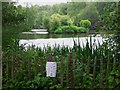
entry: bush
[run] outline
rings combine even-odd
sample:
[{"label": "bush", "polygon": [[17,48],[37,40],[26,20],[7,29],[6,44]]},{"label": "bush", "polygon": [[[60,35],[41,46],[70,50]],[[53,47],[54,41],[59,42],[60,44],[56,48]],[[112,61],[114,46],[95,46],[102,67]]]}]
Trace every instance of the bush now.
[{"label": "bush", "polygon": [[69,27],[73,30],[74,30],[74,34],[75,33],[79,32],[77,30],[78,27],[76,26],[73,26],[73,25]]},{"label": "bush", "polygon": [[61,28],[64,34],[65,33],[74,33],[74,30],[69,26],[62,26]]},{"label": "bush", "polygon": [[71,25],[72,26],[62,26],[57,29],[56,29],[54,33],[84,33],[89,32],[87,31],[89,30],[84,27],[79,27]]},{"label": "bush", "polygon": [[55,29],[55,33],[62,33],[62,29],[59,27],[56,31]]},{"label": "bush", "polygon": [[91,22],[88,20],[81,20],[80,23],[81,28],[82,27],[89,28],[91,26]]},{"label": "bush", "polygon": [[87,28],[83,27],[77,27],[77,31],[81,33],[85,33],[89,31]]}]

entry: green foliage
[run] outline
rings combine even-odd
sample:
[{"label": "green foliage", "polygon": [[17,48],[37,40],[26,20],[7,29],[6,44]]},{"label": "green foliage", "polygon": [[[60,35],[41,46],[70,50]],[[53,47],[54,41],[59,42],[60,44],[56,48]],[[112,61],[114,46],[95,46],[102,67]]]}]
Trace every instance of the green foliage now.
[{"label": "green foliage", "polygon": [[[100,23],[99,21],[98,26],[99,24],[101,25],[97,28],[100,30],[102,29],[103,30],[117,30],[118,26],[118,14],[119,16],[118,11],[119,11],[118,8],[118,3],[116,2],[106,2],[104,3],[97,3],[98,13],[99,11],[100,17]],[[103,8],[101,8],[102,5]]]},{"label": "green foliage", "polygon": [[69,16],[67,15],[63,16],[62,15],[61,21],[60,19],[61,23],[62,27],[64,25],[72,25],[73,23],[73,22]]},{"label": "green foliage", "polygon": [[[116,48],[116,57],[119,57],[120,59],[119,55],[120,56],[119,52],[120,50],[120,36],[119,23],[120,19],[119,21],[120,17],[120,14],[119,16],[120,12],[119,8],[120,6],[120,2],[107,2],[105,3],[97,3],[98,13],[99,11],[100,16],[100,20],[97,24],[97,29],[100,30],[111,31],[115,31],[115,32],[112,38],[110,39],[109,40],[110,45],[111,43],[111,48]],[[102,5],[102,9],[101,7]]]},{"label": "green foliage", "polygon": [[57,14],[53,14],[50,18],[50,31],[54,32],[61,24],[60,19],[61,19],[61,15]]},{"label": "green foliage", "polygon": [[68,12],[67,10],[68,14],[68,15],[73,16],[75,16],[81,12],[81,10],[85,8],[86,7],[86,3],[84,2],[69,2],[68,5]]},{"label": "green foliage", "polygon": [[80,26],[87,28],[89,28],[91,26],[91,22],[88,20],[81,20],[80,22]]},{"label": "green foliage", "polygon": [[59,20],[58,19],[54,19],[54,20],[50,22],[50,31],[55,31],[61,24]]},{"label": "green foliage", "polygon": [[62,26],[58,28],[55,32],[56,33],[85,33],[89,31],[89,30],[84,27],[79,27],[72,25],[68,26]]},{"label": "green foliage", "polygon": [[120,72],[117,70],[112,70],[110,73],[110,74],[108,78],[109,83],[109,87],[112,88],[113,87],[113,82],[117,84],[117,86],[114,86],[117,90],[119,87],[120,82],[119,78],[120,76]]},{"label": "green foliage", "polygon": [[55,33],[62,33],[62,29],[59,27],[56,31],[55,29]]},{"label": "green foliage", "polygon": [[88,5],[83,9],[81,11],[77,16],[76,14],[75,22],[78,23],[79,23],[80,20],[86,20],[87,19],[91,21],[92,26],[96,25],[96,21],[97,23],[99,19],[99,14],[97,8],[96,7],[96,3],[94,2],[87,2],[86,4]]},{"label": "green foliage", "polygon": [[[15,41],[14,45],[15,46],[11,47],[15,49],[8,49],[8,51],[3,53],[3,79],[2,77],[3,83],[3,87],[4,89],[13,88],[33,88],[37,89],[41,88],[46,89],[51,88],[57,89],[61,89],[60,79],[61,77],[61,67],[65,68],[62,70],[64,79],[63,82],[63,88],[67,88],[68,76],[66,76],[66,75],[68,71],[67,68],[68,62],[68,52],[72,53],[71,54],[71,58],[70,58],[72,61],[68,67],[72,69],[68,70],[72,73],[69,74],[72,75],[73,79],[71,79],[74,84],[75,88],[93,88],[92,81],[93,83],[93,73],[94,61],[95,55],[97,58],[95,78],[95,88],[99,88],[100,82],[99,84],[100,76],[100,64],[101,56],[102,56],[104,61],[103,68],[103,88],[107,87],[105,86],[106,82],[105,83],[106,77],[105,78],[106,73],[106,69],[108,57],[109,57],[110,61],[109,71],[108,74],[108,78],[109,88],[113,88],[113,82],[116,88],[120,88],[118,86],[120,82],[119,81],[120,74],[118,70],[119,68],[119,61],[117,57],[116,59],[116,63],[114,63],[116,68],[116,69],[113,70],[112,68],[113,64],[112,65],[114,58],[113,60],[114,51],[113,51],[109,48],[107,43],[105,43],[101,46],[96,46],[96,49],[91,49],[93,48],[92,44],[89,43],[87,39],[86,43],[87,42],[86,46],[82,47],[80,46],[80,42],[75,42],[73,39],[74,43],[74,46],[70,48],[64,46],[60,48],[61,47],[57,46],[53,47],[53,49],[50,47],[49,46],[43,49],[39,48],[35,48],[34,46],[30,47],[26,50],[25,50],[24,46],[19,46],[18,43],[20,41]],[[62,59],[63,65],[61,65],[58,63],[57,73],[57,77],[56,78],[52,78],[46,77],[45,71],[46,61],[48,54],[51,55],[48,57],[49,61],[51,56],[55,58],[56,62],[60,62],[61,53],[62,51],[62,55],[63,61]],[[14,77],[12,80],[11,75],[11,68],[13,64],[11,63],[12,61],[12,57],[14,61]],[[31,72],[30,74],[31,78],[28,78],[28,57],[30,60]],[[88,58],[90,55],[90,68],[88,73]],[[35,60],[37,60],[37,65],[35,65]],[[92,38],[91,36],[90,40],[90,42]],[[84,56],[84,59],[81,57]],[[76,78],[80,78],[81,79],[76,79]],[[74,57],[76,54],[76,58]],[[81,61],[83,60],[84,62]],[[73,67],[76,66],[78,67]],[[40,60],[39,58],[40,56]],[[35,73],[36,71],[36,75]]]},{"label": "green foliage", "polygon": [[44,27],[48,29],[49,29],[49,25],[50,27],[49,23],[50,24],[49,22],[49,20],[50,22],[49,17],[45,17],[43,20]]},{"label": "green foliage", "polygon": [[77,32],[85,33],[89,31],[87,28],[83,27],[77,27]]},{"label": "green foliage", "polygon": [[64,34],[65,33],[74,33],[74,30],[69,26],[62,26],[61,28]]}]

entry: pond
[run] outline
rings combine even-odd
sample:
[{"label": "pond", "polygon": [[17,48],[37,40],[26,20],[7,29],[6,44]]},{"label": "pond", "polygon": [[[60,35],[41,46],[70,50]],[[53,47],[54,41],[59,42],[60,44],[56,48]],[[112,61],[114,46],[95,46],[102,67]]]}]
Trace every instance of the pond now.
[{"label": "pond", "polygon": [[58,44],[61,48],[64,44],[64,46],[73,47],[74,43],[74,40],[78,45],[78,41],[80,44],[82,48],[86,43],[88,39],[88,42],[90,42],[90,36],[92,36],[92,44],[95,43],[94,45],[98,45],[98,43],[102,44],[105,39],[104,37],[99,34],[96,35],[92,34],[48,34],[48,32],[44,29],[34,29],[32,30],[30,31],[32,32],[22,32],[22,34],[20,34],[20,40],[19,44],[22,45],[23,45],[27,48],[30,46],[35,45],[35,47],[41,47],[41,48],[49,46],[54,47],[55,45],[58,46]]}]

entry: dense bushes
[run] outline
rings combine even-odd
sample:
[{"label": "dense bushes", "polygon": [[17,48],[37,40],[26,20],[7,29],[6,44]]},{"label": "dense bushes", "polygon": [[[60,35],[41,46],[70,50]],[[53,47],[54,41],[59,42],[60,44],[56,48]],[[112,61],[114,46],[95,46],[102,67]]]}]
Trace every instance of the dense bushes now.
[{"label": "dense bushes", "polygon": [[90,30],[84,27],[78,27],[77,30],[78,32],[85,33],[89,31]]},{"label": "dense bushes", "polygon": [[62,26],[55,30],[55,33],[85,33],[89,31],[89,30],[84,27],[78,27],[76,26],[73,25],[69,26]]},{"label": "dense bushes", "polygon": [[80,28],[79,25],[75,25],[77,26],[73,25],[74,20],[71,20],[73,19],[69,17],[71,16],[65,15],[61,15],[57,13],[55,14],[53,14],[50,18],[49,27],[50,33],[85,33],[89,31],[89,27],[91,26],[91,22],[88,20],[81,20],[80,23]]}]

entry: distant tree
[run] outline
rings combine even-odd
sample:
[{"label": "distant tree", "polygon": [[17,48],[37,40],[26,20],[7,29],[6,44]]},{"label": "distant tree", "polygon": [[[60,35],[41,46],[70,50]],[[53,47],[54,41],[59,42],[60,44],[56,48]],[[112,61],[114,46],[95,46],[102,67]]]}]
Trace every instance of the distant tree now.
[{"label": "distant tree", "polygon": [[68,5],[67,11],[68,15],[72,16],[70,17],[75,16],[81,12],[81,10],[85,8],[86,7],[86,3],[84,2],[69,2]]},{"label": "distant tree", "polygon": [[72,25],[73,23],[73,22],[69,16],[68,15],[64,15],[62,16],[60,22],[61,20],[61,25]]},{"label": "distant tree", "polygon": [[86,6],[83,10],[82,8],[81,12],[76,16],[75,21],[75,23],[77,23],[81,20],[87,19],[91,21],[93,27],[95,24],[99,19],[99,14],[96,7],[96,3],[93,2],[89,3],[87,1]]},{"label": "distant tree", "polygon": [[61,21],[60,23],[61,17],[61,15],[57,13],[55,14],[53,14],[50,18],[50,29],[51,31],[55,31],[60,25],[61,27]]},{"label": "distant tree", "polygon": [[49,21],[50,23],[49,17],[44,17],[43,20],[44,27],[47,29],[49,29],[49,23],[50,25]]}]

